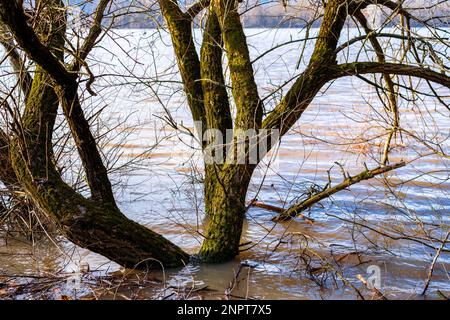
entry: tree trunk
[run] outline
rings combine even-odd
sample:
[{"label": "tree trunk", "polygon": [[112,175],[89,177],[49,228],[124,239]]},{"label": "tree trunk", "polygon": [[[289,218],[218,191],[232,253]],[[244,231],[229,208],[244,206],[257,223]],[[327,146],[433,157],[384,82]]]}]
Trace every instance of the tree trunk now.
[{"label": "tree trunk", "polygon": [[12,139],[10,149],[11,162],[18,180],[35,204],[55,221],[62,233],[72,242],[82,247],[100,254],[126,267],[139,268],[160,267],[159,262],[166,267],[182,266],[184,262],[188,262],[189,256],[178,247],[158,234],[125,217],[114,204],[86,199],[77,193],[62,180],[54,165],[52,156],[50,136],[53,129],[55,111],[59,100],[50,88],[48,76],[41,73],[36,73],[22,120],[23,128],[22,134]]},{"label": "tree trunk", "polygon": [[48,139],[49,134],[43,128],[53,129],[54,118],[48,107],[55,104],[55,95],[41,95],[49,84],[40,82],[40,78],[36,74],[22,121],[24,125],[22,135],[12,139],[10,153],[13,167],[19,181],[36,205],[54,220],[62,233],[72,242],[82,247],[102,255],[126,267],[143,269],[153,267],[160,267],[160,263],[165,267],[173,267],[182,266],[190,257],[178,247],[160,235],[137,223],[125,217],[117,208],[115,204],[86,199],[77,193],[63,181],[52,160],[51,145]]},{"label": "tree trunk", "polygon": [[[205,207],[210,220],[209,221],[205,235],[205,239],[200,250],[200,256],[203,261],[216,263],[230,260],[239,254],[239,247],[243,223],[246,211],[245,201],[247,190],[255,165],[247,165],[225,164],[221,171],[213,179],[214,183],[207,179],[211,183],[205,185],[206,190],[209,195],[205,200]],[[207,175],[212,173],[207,171]]]},{"label": "tree trunk", "polygon": [[63,234],[71,241],[76,244],[106,257],[125,267],[142,269],[160,267],[160,263],[165,267],[175,267],[182,266],[190,257],[178,247],[160,235],[141,225],[125,217],[115,206],[87,199],[76,193],[72,188],[62,181],[57,171],[52,166],[46,167],[46,176],[38,175],[38,168],[28,165],[23,161],[24,145],[18,139],[13,142],[13,148],[20,148],[19,152],[13,152],[13,161],[18,177],[37,206],[52,218],[56,223]]},{"label": "tree trunk", "polygon": [[[24,47],[33,42],[43,58],[38,60],[34,77],[24,110],[14,130],[16,134],[10,140],[9,149],[3,148],[0,157],[8,152],[16,178],[38,208],[48,215],[58,226],[61,232],[73,243],[102,255],[126,267],[145,269],[151,267],[178,267],[189,261],[189,256],[178,247],[160,235],[127,218],[118,210],[113,197],[108,177],[77,96],[77,89],[72,78],[67,78],[68,73],[63,63],[65,36],[65,18],[60,16],[65,10],[55,10],[63,7],[61,0],[46,0],[48,12],[41,13],[42,24],[35,31],[26,23],[23,11],[13,2],[0,1],[0,15],[14,32],[19,44]],[[84,198],[63,181],[55,166],[52,149],[52,136],[57,111],[60,101],[88,176],[91,189],[98,192],[91,200]],[[29,47],[25,52],[32,57],[40,56]],[[37,39],[36,31],[42,39]],[[27,41],[24,34],[29,35]],[[56,73],[52,68],[58,69]]]}]

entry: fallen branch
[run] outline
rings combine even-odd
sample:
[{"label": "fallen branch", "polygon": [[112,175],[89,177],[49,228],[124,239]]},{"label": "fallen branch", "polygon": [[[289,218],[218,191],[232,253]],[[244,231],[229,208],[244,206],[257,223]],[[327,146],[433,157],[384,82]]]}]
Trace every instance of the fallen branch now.
[{"label": "fallen branch", "polygon": [[334,194],[342,190],[346,189],[350,186],[359,182],[370,179],[376,176],[390,171],[404,166],[406,162],[402,161],[395,164],[385,166],[381,166],[371,170],[368,169],[352,177],[348,176],[344,181],[334,187],[330,187],[310,197],[302,202],[282,211],[279,216],[273,218],[272,220],[277,222],[282,221],[286,221],[296,216],[306,217],[300,213],[309,208],[313,205],[324,199],[329,197]]},{"label": "fallen branch", "polygon": [[[259,202],[256,199],[251,202],[251,204],[252,206],[257,207],[275,212],[282,214],[286,211],[286,209],[279,207],[263,203]],[[299,216],[307,221],[307,222],[311,224],[315,221],[314,220],[300,213],[297,215]],[[274,222],[275,220],[278,216],[272,219]]]}]

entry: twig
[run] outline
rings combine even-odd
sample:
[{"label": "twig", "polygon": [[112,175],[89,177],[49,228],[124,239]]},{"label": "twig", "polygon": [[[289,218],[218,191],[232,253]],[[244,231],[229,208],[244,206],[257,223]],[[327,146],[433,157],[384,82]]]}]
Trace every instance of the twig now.
[{"label": "twig", "polygon": [[448,231],[444,240],[438,250],[437,250],[435,255],[430,266],[427,278],[422,292],[421,295],[425,295],[425,294],[427,290],[433,274],[434,268],[438,258],[440,255],[443,249],[446,244],[450,234],[450,231]]},{"label": "twig", "polygon": [[377,299],[378,300],[389,300],[375,287],[370,287],[367,281],[362,275],[359,274],[355,277],[359,280],[369,289],[372,291]]}]

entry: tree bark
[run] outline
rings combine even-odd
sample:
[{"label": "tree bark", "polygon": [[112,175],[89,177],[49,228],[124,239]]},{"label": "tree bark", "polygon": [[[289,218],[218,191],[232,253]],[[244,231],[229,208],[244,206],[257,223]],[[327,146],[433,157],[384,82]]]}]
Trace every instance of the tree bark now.
[{"label": "tree bark", "polygon": [[176,57],[184,88],[193,120],[202,123],[202,130],[206,130],[206,118],[203,98],[203,90],[200,78],[200,63],[196,49],[194,39],[192,33],[192,17],[182,12],[176,1],[166,0],[158,0],[160,7],[169,29]]},{"label": "tree bark", "polygon": [[207,128],[212,130],[207,132],[220,133],[219,137],[206,137],[206,142],[204,151],[215,155],[223,155],[218,163],[205,163],[205,170],[204,188],[205,210],[207,216],[213,215],[211,205],[214,194],[214,189],[217,182],[217,173],[221,171],[223,166],[227,150],[226,132],[233,128],[232,118],[230,109],[229,100],[225,85],[222,64],[222,38],[219,23],[214,10],[210,10],[206,22],[204,36],[201,49],[201,57],[200,64]]},{"label": "tree bark", "polygon": [[259,96],[249,52],[247,41],[238,11],[238,2],[234,0],[214,0],[212,6],[217,16],[222,35],[223,40],[226,51],[232,84],[232,90],[234,101],[236,105],[236,111],[235,128],[244,130],[260,128],[263,115],[263,106]]},{"label": "tree bark", "polygon": [[226,164],[218,176],[216,184],[207,191],[213,194],[209,199],[209,203],[205,204],[210,209],[209,222],[205,234],[205,239],[200,250],[200,256],[203,261],[213,263],[228,261],[232,259],[239,254],[239,245],[246,211],[245,200],[248,187],[255,165],[233,164]]}]

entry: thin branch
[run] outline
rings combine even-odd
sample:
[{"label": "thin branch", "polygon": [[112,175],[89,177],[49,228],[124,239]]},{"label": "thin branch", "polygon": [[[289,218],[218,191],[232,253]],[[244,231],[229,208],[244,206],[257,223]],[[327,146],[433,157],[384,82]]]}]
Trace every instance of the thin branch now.
[{"label": "thin branch", "polygon": [[[365,34],[351,39],[342,44],[338,47],[336,48],[335,53],[337,53],[357,42],[368,39],[369,37],[386,38],[392,38],[406,40],[410,39],[429,44],[428,43],[427,39],[432,40],[432,38],[423,38],[415,37],[411,38],[407,36],[398,34],[388,33],[382,33],[372,32],[369,34]],[[442,38],[442,40],[447,40],[450,38]]]},{"label": "thin branch", "polygon": [[325,11],[313,53],[307,68],[298,78],[280,102],[266,118],[261,126],[266,129],[278,129],[282,137],[295,123],[301,116],[319,91],[329,80],[327,67],[336,65],[336,56],[335,52],[341,32],[348,14],[348,12],[345,0],[334,0],[328,2]]},{"label": "thin branch", "polygon": [[202,11],[210,5],[210,0],[200,0],[190,6],[187,10],[185,14],[188,17],[192,19],[193,19]]},{"label": "thin branch", "polygon": [[111,0],[100,0],[100,1],[96,9],[92,25],[86,38],[82,46],[78,51],[77,55],[76,60],[73,64],[71,71],[78,71],[82,65],[82,61],[86,59],[88,55],[95,45],[97,40],[101,33],[102,27],[102,22],[105,13],[106,7],[110,4]]},{"label": "thin branch", "polygon": [[16,47],[12,42],[5,39],[1,39],[0,42],[3,47],[4,47],[8,57],[15,72],[16,72],[20,87],[26,99],[30,90],[33,79],[30,73],[26,70],[25,65],[25,61],[21,57]]},{"label": "thin branch", "polygon": [[[384,165],[388,164],[389,159],[390,143],[396,132],[399,125],[399,118],[396,94],[395,92],[394,83],[390,75],[384,72],[383,77],[384,81],[387,88],[387,94],[389,109],[392,115],[392,128],[389,132],[386,138],[383,152],[382,163]],[[377,62],[384,63],[386,62],[386,58],[380,43],[379,42],[377,37],[372,36],[373,30],[369,26],[368,22],[364,14],[360,10],[356,10],[354,14],[357,20],[362,26],[365,31],[374,50],[377,58]]]},{"label": "thin branch", "polygon": [[23,10],[16,1],[4,0],[0,0],[0,19],[8,26],[10,31],[20,46],[27,54],[33,60],[38,64],[42,66],[44,70],[48,72],[56,81],[62,85],[72,84],[75,80],[76,76],[69,73],[64,66],[50,51],[44,44],[42,44],[38,37],[31,27],[27,24],[27,17]]}]

